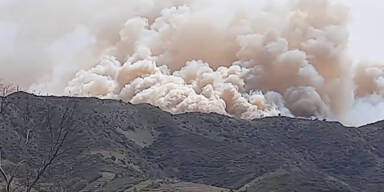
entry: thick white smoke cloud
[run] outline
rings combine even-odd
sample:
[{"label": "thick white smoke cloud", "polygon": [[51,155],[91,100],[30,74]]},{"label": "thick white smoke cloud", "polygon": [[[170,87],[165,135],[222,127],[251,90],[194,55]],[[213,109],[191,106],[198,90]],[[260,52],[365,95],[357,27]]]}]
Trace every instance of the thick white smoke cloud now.
[{"label": "thick white smoke cloud", "polygon": [[[0,13],[5,16],[0,19],[0,30],[6,34],[0,40],[0,59],[1,67],[0,76],[18,82],[31,90],[38,89],[49,93],[119,99],[134,103],[150,103],[173,113],[196,112],[214,112],[249,119],[278,115],[309,117],[313,116],[341,121],[349,125],[357,125],[378,120],[378,116],[367,116],[359,118],[358,111],[373,113],[384,106],[384,65],[362,64],[355,67],[347,56],[348,34],[348,8],[325,0],[295,0],[277,3],[269,1],[195,0],[147,0],[106,2],[99,0],[70,0],[57,3],[46,0],[30,2],[13,0],[0,3]],[[20,14],[13,14],[17,10],[26,10]]]}]

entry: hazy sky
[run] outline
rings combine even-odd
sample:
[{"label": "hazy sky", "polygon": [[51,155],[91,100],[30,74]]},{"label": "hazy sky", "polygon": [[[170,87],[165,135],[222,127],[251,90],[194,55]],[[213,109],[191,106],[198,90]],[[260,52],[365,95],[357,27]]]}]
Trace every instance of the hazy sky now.
[{"label": "hazy sky", "polygon": [[383,47],[384,43],[384,0],[334,0],[336,1],[340,1],[347,5],[351,8],[351,22],[350,31],[351,35],[350,40],[350,53],[353,58],[360,60],[360,59],[377,60],[384,61]]},{"label": "hazy sky", "polygon": [[[238,10],[245,9],[244,13],[246,18],[259,10],[265,2],[275,2],[279,9],[279,4],[289,0],[183,0],[196,8],[190,10],[183,7],[179,9],[168,9],[154,28],[161,26],[171,31],[162,30],[156,31],[147,29],[146,20],[142,18],[131,18],[134,13],[153,8],[154,15],[175,0],[117,0],[113,3],[101,0],[73,0],[69,1],[37,0],[31,2],[24,0],[0,0],[0,28],[0,77],[41,93],[52,93],[63,94],[65,89],[70,93],[90,94],[90,88],[96,90],[94,95],[106,95],[119,93],[122,84],[136,86],[136,84],[129,84],[132,80],[125,82],[115,77],[122,64],[114,60],[97,63],[93,54],[95,50],[125,58],[131,57],[134,62],[138,58],[150,61],[154,58],[140,58],[150,56],[151,51],[146,52],[149,44],[159,53],[159,63],[167,63],[163,67],[179,68],[175,64],[184,64],[186,60],[201,59],[208,63],[200,63],[211,70],[217,64],[230,64],[236,57],[242,61],[260,57],[250,48],[259,41],[259,36],[243,36],[236,34],[239,41],[233,42],[232,36],[222,33],[221,29],[227,29],[226,16]],[[376,111],[384,112],[384,104],[377,107],[376,103],[384,103],[384,57],[383,51],[384,39],[384,27],[381,23],[384,18],[384,0],[327,0],[334,3],[341,3],[350,8],[349,43],[349,54],[352,61],[357,62],[361,60],[382,61],[383,65],[366,67],[374,62],[369,62],[362,68],[357,68],[372,86],[367,86],[367,93],[380,93],[379,99],[369,99],[359,102],[366,108],[350,109],[357,112],[348,118],[353,119],[361,113],[383,119]],[[253,89],[270,90],[280,90],[281,95],[287,95],[285,88],[294,87],[291,103],[306,110],[306,106],[296,104],[302,101],[306,104],[311,100],[310,110],[319,108],[321,114],[327,114],[324,109],[335,103],[339,105],[339,97],[344,97],[348,105],[361,97],[352,98],[354,91],[352,75],[346,75],[342,85],[330,86],[324,78],[332,75],[318,74],[329,70],[317,70],[315,63],[307,63],[307,51],[304,47],[301,51],[289,51],[300,63],[300,69],[295,68],[286,76],[272,70],[272,74],[265,74],[265,79],[258,85],[259,71],[255,69],[255,81],[250,83]],[[337,35],[344,35],[344,11],[340,14],[335,12],[344,10],[331,6],[313,7],[309,5],[319,0],[305,0],[310,4],[305,4],[304,9],[312,13],[318,8],[321,13],[330,8],[329,15],[324,15],[326,27],[335,24],[329,21],[336,17],[342,25],[319,35],[332,35],[332,39],[314,37],[309,45],[324,45],[322,41],[329,40],[343,48],[347,40]],[[272,22],[268,27],[286,23],[287,12],[277,13],[277,8],[273,14],[260,14],[261,21]],[[277,75],[300,80],[308,79],[315,88],[305,89],[295,81],[291,84],[286,82],[262,83]],[[191,90],[191,86],[182,79],[178,91],[184,91],[191,96],[193,102],[202,97],[201,90]],[[334,59],[344,58],[344,49],[333,49],[327,46],[317,46],[315,51],[331,51],[335,54],[342,54]],[[154,90],[167,89],[169,79],[175,82],[171,74],[163,74],[164,86]],[[116,37],[108,33],[119,34],[123,37],[111,49],[105,50]],[[334,96],[335,100],[330,103],[324,103],[318,92],[323,90],[326,100],[330,100],[328,96]],[[284,41],[277,41],[273,46],[282,51],[285,46]],[[218,24],[218,30],[208,31],[207,24]],[[248,48],[241,52],[243,58],[238,57],[237,45]],[[250,98],[245,98],[240,102],[245,101],[250,110],[255,104],[247,103]],[[150,95],[147,89],[138,91],[133,86],[131,90]],[[98,44],[93,46],[95,34],[99,34]],[[213,106],[222,107],[223,100],[218,100]],[[128,51],[131,47],[140,47],[136,52]],[[171,25],[161,20],[170,17]],[[268,67],[269,61],[257,63]],[[130,21],[124,27],[119,25],[126,20]],[[218,20],[212,20],[213,16],[224,16]],[[16,3],[10,8],[4,5],[8,3]],[[154,64],[151,62],[136,62],[140,64]],[[353,68],[348,61],[344,67]],[[200,67],[186,69],[194,72]],[[178,22],[180,18],[185,19],[186,23]],[[255,26],[259,24],[263,27],[263,22],[258,23],[255,19]],[[176,101],[172,96],[163,98]],[[217,47],[216,42],[221,42],[223,46]],[[328,65],[339,64],[332,60]],[[195,45],[195,39],[203,43]],[[178,92],[174,92],[176,96],[184,96]],[[194,49],[202,46],[205,50]],[[333,66],[323,65],[332,70]],[[145,65],[139,67],[153,69]],[[137,102],[149,102],[146,99]],[[329,54],[318,54],[325,57]],[[149,101],[160,101],[156,98]],[[99,66],[104,70],[101,74]],[[267,47],[260,45],[262,50]],[[103,68],[108,64],[108,70]],[[221,93],[215,90],[211,93]],[[238,95],[248,95],[243,92]],[[172,37],[164,38],[175,33]],[[364,123],[376,120],[367,121],[363,119]],[[200,10],[199,14],[194,14]],[[154,66],[159,71],[163,71]],[[163,46],[160,50],[159,45]]]},{"label": "hazy sky", "polygon": [[[336,2],[341,2],[347,5],[351,8],[351,23],[350,30],[351,34],[350,41],[350,52],[352,57],[357,60],[365,59],[370,60],[377,60],[384,61],[383,47],[384,43],[384,0],[329,0]],[[13,0],[0,0],[0,3],[8,2]]]}]

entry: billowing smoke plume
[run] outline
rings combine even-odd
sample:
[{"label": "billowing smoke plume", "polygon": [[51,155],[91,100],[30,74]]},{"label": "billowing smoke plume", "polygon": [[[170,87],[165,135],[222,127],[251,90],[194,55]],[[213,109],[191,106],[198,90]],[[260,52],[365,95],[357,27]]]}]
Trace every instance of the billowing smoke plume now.
[{"label": "billowing smoke plume", "polygon": [[[282,3],[258,1],[235,0],[147,0],[106,2],[99,0],[71,0],[60,2],[53,2],[46,0],[39,0],[39,4],[17,0],[0,2],[0,11],[5,17],[0,19],[0,30],[6,31],[4,39],[0,40],[9,46],[0,46],[1,77],[12,79],[33,90],[39,90],[57,94],[120,99],[133,103],[150,103],[172,113],[197,112],[214,112],[247,119],[278,115],[309,117],[313,116],[341,121],[351,126],[378,120],[369,116],[359,118],[357,111],[372,112],[379,110],[384,114],[384,65],[376,64],[362,64],[355,67],[347,56],[348,34],[348,8],[325,0],[294,0]],[[29,10],[21,14],[13,14],[18,9]]]}]

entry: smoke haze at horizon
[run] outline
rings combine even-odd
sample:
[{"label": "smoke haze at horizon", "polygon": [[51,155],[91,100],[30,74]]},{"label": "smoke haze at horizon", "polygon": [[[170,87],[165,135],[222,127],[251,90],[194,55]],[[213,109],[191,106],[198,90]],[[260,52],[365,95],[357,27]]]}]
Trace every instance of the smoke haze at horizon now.
[{"label": "smoke haze at horizon", "polygon": [[[168,0],[118,1],[113,4],[98,0],[54,2],[46,0],[28,2],[17,0],[1,0],[0,5],[0,66],[0,77],[17,83],[32,90],[62,95],[96,96],[102,98],[122,99],[134,103],[150,103],[173,113],[196,112],[214,112],[249,119],[281,114],[289,116],[314,116],[340,121],[348,125],[360,125],[383,119],[384,115],[384,65],[378,62],[356,62],[357,48],[347,49],[351,42],[356,42],[356,35],[352,34],[350,42],[348,29],[350,20],[348,8],[333,1],[320,0],[286,1],[238,1]],[[361,57],[368,53],[365,49]],[[372,57],[376,59],[377,52]],[[357,10],[352,7],[351,12]]]}]

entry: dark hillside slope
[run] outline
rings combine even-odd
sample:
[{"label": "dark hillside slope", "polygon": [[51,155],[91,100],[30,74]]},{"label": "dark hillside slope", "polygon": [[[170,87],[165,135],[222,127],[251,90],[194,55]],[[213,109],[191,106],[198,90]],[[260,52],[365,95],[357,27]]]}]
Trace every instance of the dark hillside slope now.
[{"label": "dark hillside slope", "polygon": [[[241,120],[216,114],[191,113],[178,115],[172,115],[148,104],[134,105],[111,100],[103,100],[92,98],[40,97],[20,92],[0,99],[0,146],[3,168],[9,172],[16,170],[14,185],[23,186],[28,179],[33,180],[41,167],[52,156],[59,145],[57,156],[33,188],[38,191],[103,191],[131,191],[135,188],[140,189],[144,182],[152,180],[145,190],[150,191],[161,191],[164,181],[175,183],[162,190],[171,191],[170,186],[177,187],[177,191],[191,191],[192,182],[194,187],[203,191],[209,188],[213,191],[229,189],[263,192],[276,191],[280,192],[291,191],[303,192],[318,191],[327,191],[382,192],[384,187],[384,123],[380,122],[359,128],[345,128],[340,123],[278,117],[268,118],[252,121]],[[159,185],[154,179],[162,179]],[[210,188],[206,185],[222,188]]]}]

